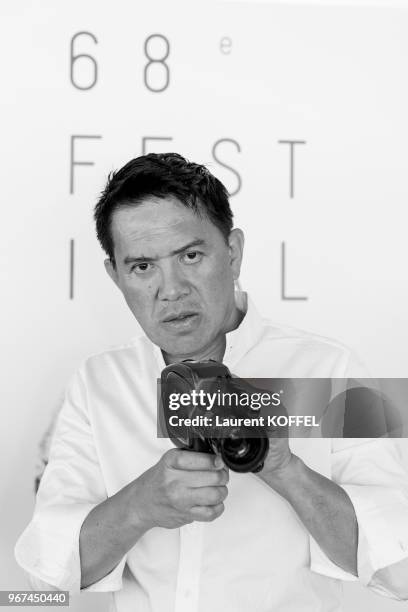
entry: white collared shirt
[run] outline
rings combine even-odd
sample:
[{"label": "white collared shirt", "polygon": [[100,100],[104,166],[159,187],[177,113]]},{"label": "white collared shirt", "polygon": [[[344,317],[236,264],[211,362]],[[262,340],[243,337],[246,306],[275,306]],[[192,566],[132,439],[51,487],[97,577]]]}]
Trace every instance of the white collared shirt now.
[{"label": "white collared shirt", "polygon": [[[253,474],[231,473],[224,513],[212,523],[196,522],[178,529],[153,528],[145,534],[109,574],[85,590],[112,592],[112,610],[119,612],[216,612],[325,611],[341,610],[341,580],[356,580],[332,563],[313,540],[288,502]],[[156,406],[157,392],[156,381],[165,365],[160,349],[141,334],[127,345],[90,357],[76,374],[68,388],[53,440],[49,462],[40,485],[33,519],[17,541],[16,560],[30,575],[34,588],[80,589],[79,533],[82,523],[92,508],[114,494],[157,462],[165,451],[173,447],[169,440],[157,438]],[[313,469],[331,478],[346,490],[354,506],[359,526],[358,567],[360,580],[368,585],[377,570],[408,557],[408,506],[407,477],[392,439],[362,440],[294,439],[289,441],[293,451]],[[250,302],[246,314],[239,328],[228,334],[224,362],[235,375],[250,378],[319,377],[342,378],[352,375],[350,351],[336,342],[291,329],[278,328],[263,320]],[[373,581],[372,585],[379,593],[394,595]],[[239,308],[245,309],[245,293],[237,296]]]}]

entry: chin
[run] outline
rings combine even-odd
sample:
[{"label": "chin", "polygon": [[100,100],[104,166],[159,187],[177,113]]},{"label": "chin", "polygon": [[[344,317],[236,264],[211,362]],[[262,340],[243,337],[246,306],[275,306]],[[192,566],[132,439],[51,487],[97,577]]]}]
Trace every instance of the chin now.
[{"label": "chin", "polygon": [[192,358],[205,347],[205,345],[202,338],[199,340],[191,338],[190,340],[185,339],[181,342],[173,341],[175,340],[165,342],[160,345],[163,351],[170,355],[175,356],[180,356],[180,360],[185,359]]}]

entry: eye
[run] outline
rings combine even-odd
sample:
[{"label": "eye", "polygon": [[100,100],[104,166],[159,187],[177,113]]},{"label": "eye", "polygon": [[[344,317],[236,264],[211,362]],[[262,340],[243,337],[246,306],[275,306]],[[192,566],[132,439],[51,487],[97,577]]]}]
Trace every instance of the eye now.
[{"label": "eye", "polygon": [[182,257],[183,257],[184,263],[188,264],[192,264],[197,263],[202,260],[202,253],[201,253],[197,251],[190,251],[185,253]]},{"label": "eye", "polygon": [[136,264],[131,268],[131,272],[134,272],[138,274],[143,274],[150,271],[152,267],[152,264],[148,262],[141,262],[143,263]]}]

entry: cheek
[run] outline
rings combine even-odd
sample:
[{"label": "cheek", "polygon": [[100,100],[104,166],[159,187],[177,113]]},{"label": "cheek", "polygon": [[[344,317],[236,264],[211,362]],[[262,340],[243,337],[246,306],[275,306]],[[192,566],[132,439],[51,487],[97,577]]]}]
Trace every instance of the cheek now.
[{"label": "cheek", "polygon": [[233,293],[234,281],[231,268],[228,266],[223,266],[216,269],[207,270],[197,278],[197,274],[192,282],[197,287],[203,298],[207,297],[207,302],[210,307],[214,307],[218,304],[224,303],[225,301],[229,299],[230,294]]},{"label": "cheek", "polygon": [[[207,260],[206,265],[202,266],[199,272],[199,277],[210,286],[217,285],[222,285],[229,280],[233,279],[232,269],[227,254],[217,254]],[[194,273],[196,275],[195,270]]]},{"label": "cheek", "polygon": [[217,285],[223,287],[225,292],[227,288],[229,283],[233,283],[233,274],[232,269],[228,262],[226,257],[220,266],[219,262],[218,265],[214,265],[208,273],[208,279],[211,284]]},{"label": "cheek", "polygon": [[126,290],[124,292],[125,298],[128,305],[134,314],[142,318],[151,312],[151,306],[153,298],[153,288],[150,286],[145,286],[142,291],[140,288],[130,287],[126,287]]}]

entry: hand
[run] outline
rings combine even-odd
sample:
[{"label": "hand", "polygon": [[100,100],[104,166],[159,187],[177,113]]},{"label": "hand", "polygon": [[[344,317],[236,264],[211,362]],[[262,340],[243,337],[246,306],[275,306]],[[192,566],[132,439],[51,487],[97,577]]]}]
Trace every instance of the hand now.
[{"label": "hand", "polygon": [[274,481],[278,481],[289,467],[294,456],[290,449],[287,437],[271,437],[269,440],[270,447],[269,448],[268,454],[265,460],[263,469],[257,475],[273,487],[274,485]]},{"label": "hand", "polygon": [[[275,489],[274,482],[279,480],[282,476],[284,478],[283,474],[292,463],[293,456],[290,449],[288,441],[289,431],[288,426],[275,426],[271,425],[266,428],[269,441],[269,450],[264,462],[263,468],[257,475]],[[274,408],[274,413],[277,417],[281,416],[286,418],[288,415],[286,408],[282,402],[279,406]],[[265,409],[264,415],[266,423],[270,410]]]},{"label": "hand", "polygon": [[141,475],[134,483],[134,503],[133,507],[138,521],[142,523],[146,530],[156,526],[167,528],[176,528],[194,521],[212,521],[221,515],[224,510],[223,502],[226,498],[228,493],[226,485],[229,479],[229,474],[220,457],[210,454],[178,449],[171,449],[164,454],[157,464],[153,466]]}]

